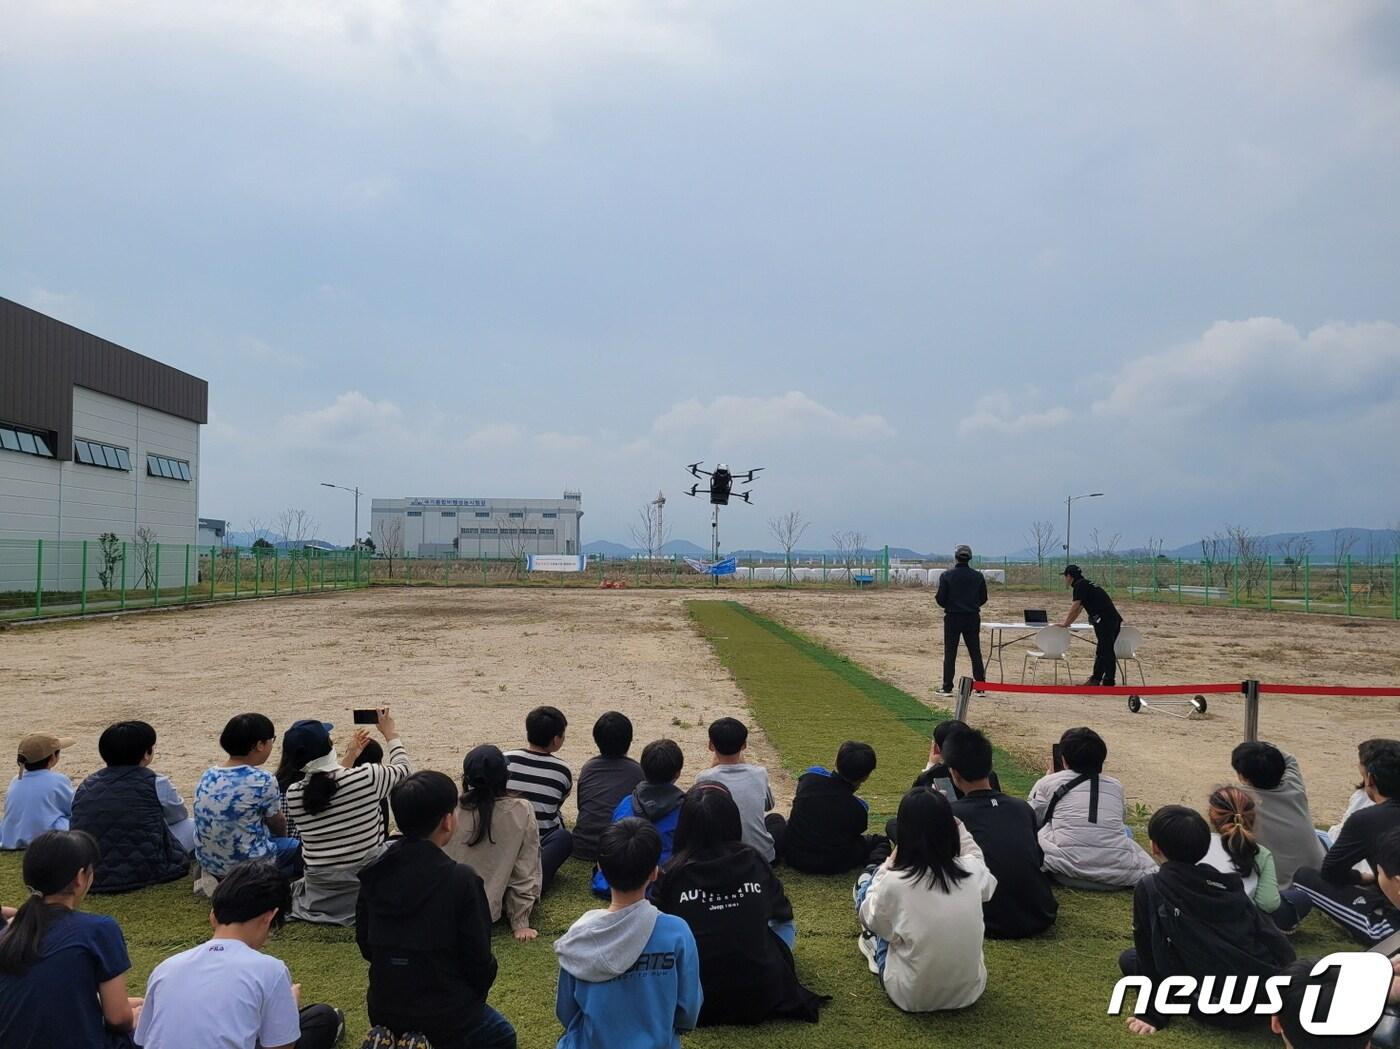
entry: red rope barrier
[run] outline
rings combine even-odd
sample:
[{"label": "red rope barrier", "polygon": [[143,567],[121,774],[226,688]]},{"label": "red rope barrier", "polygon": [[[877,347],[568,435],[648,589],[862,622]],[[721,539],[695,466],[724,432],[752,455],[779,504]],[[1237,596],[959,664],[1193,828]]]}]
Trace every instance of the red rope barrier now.
[{"label": "red rope barrier", "polygon": [[1261,693],[1296,695],[1318,695],[1400,697],[1400,688],[1394,687],[1346,686],[1320,686],[1262,683],[1258,686]]},{"label": "red rope barrier", "polygon": [[979,691],[1063,695],[1106,695],[1110,696],[1149,695],[1242,694],[1241,682],[1180,685],[1141,686],[1034,685],[1016,684],[1001,682],[975,682],[973,688]]}]

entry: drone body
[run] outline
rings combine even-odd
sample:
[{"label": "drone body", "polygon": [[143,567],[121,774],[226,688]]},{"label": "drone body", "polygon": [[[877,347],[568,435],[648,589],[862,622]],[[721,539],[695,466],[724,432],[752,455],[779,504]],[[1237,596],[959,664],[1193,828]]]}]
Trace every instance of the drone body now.
[{"label": "drone body", "polygon": [[693,485],[687,494],[697,496],[703,490],[707,491],[710,503],[717,506],[728,505],[731,495],[751,505],[751,491],[732,492],[734,484],[752,484],[763,467],[753,468],[736,475],[723,463],[718,463],[713,471],[702,470],[703,461],[688,464],[687,469],[696,478],[708,478],[708,484],[697,483]]}]

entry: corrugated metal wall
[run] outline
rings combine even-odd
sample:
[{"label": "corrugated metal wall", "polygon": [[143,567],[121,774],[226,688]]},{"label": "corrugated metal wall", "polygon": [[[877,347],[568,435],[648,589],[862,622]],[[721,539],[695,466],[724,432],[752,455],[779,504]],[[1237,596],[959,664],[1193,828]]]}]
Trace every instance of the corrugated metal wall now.
[{"label": "corrugated metal wall", "polygon": [[77,385],[202,424],[207,422],[208,387],[205,381],[0,297],[0,420],[56,433],[58,458],[69,461],[73,453],[72,412],[72,386]]}]

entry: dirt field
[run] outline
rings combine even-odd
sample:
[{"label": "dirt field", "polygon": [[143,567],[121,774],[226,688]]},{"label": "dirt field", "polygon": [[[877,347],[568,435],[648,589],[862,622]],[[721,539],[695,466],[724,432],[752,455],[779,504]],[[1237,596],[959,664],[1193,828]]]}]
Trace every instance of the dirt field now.
[{"label": "dirt field", "polygon": [[[216,737],[228,714],[255,708],[283,727],[298,717],[322,717],[348,729],[351,707],[390,703],[414,763],[457,773],[462,755],[476,743],[518,744],[529,707],[553,702],[571,717],[569,741],[561,755],[577,769],[594,751],[588,729],[599,712],[621,708],[634,720],[638,744],[665,734],[681,743],[688,761],[683,784],[706,762],[704,726],[716,716],[743,713],[743,698],[691,627],[683,605],[696,591],[476,590],[374,590],[12,630],[0,635],[0,701],[14,736],[40,729],[80,738],[59,767],[77,780],[99,764],[95,737],[110,721],[139,716],[158,726],[157,765],[189,797],[202,769],[221,758]],[[1386,622],[1133,604],[1123,610],[1148,638],[1143,653],[1150,682],[1259,679],[1311,683],[1392,684],[1400,679],[1400,625]],[[1229,776],[1228,751],[1239,738],[1243,701],[1221,696],[1207,720],[1190,723],[1148,713],[1131,716],[1120,701],[993,697],[974,700],[971,717],[1004,746],[1037,759],[1068,724],[1092,723],[1109,738],[1112,771],[1126,781],[1131,797],[1153,806],[1177,800],[1200,804],[1208,787]],[[870,592],[724,592],[817,638],[925,699],[938,680],[935,608],[926,590]],[[1400,735],[1400,700],[1264,699],[1261,734],[1300,754],[1319,821],[1335,820],[1355,783],[1355,742],[1370,735]],[[1064,607],[1065,595],[994,594],[987,620],[1030,606]],[[775,790],[784,804],[792,789],[760,733],[754,733],[754,757],[773,768]],[[1076,643],[1076,672],[1087,671],[1090,648]],[[1019,676],[1019,650],[1012,649],[1007,676]]]}]

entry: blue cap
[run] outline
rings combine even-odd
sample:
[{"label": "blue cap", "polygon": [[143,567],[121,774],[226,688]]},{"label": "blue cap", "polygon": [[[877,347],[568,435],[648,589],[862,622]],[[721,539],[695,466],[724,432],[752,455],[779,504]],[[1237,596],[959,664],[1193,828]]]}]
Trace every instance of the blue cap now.
[{"label": "blue cap", "polygon": [[296,722],[283,733],[283,742],[285,750],[305,763],[329,753],[332,748],[330,737],[333,724],[313,719],[304,719]]}]

